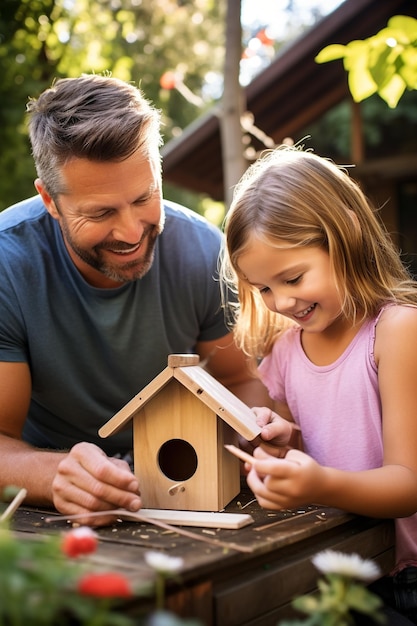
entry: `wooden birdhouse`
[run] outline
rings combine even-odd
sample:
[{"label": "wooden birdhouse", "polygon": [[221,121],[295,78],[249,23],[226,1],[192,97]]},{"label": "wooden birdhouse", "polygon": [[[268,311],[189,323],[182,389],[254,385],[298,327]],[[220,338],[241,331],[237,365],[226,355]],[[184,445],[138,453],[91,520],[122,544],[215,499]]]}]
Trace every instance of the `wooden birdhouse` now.
[{"label": "wooden birdhouse", "polygon": [[205,511],[220,511],[240,492],[240,473],[239,460],[224,448],[225,444],[237,444],[238,434],[248,440],[252,440],[261,433],[251,409],[229,391],[200,366],[198,355],[169,355],[167,367],[100,429],[100,437],[108,437],[120,430],[133,418],[134,471],[140,482],[142,504],[144,508]]}]

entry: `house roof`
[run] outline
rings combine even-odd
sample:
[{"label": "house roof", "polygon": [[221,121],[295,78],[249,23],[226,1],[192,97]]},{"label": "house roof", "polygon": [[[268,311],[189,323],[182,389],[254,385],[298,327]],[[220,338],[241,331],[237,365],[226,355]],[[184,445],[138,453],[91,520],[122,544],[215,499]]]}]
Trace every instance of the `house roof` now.
[{"label": "house roof", "polygon": [[[318,52],[327,45],[334,43],[346,44],[355,39],[363,39],[375,34],[384,27],[391,16],[400,14],[417,17],[417,0],[345,0],[339,7],[301,37],[280,51],[274,61],[245,88],[246,107],[254,116],[254,124],[279,144],[287,137],[295,137],[308,125],[319,118],[328,110],[349,96],[346,73],[340,60],[320,65],[313,61]],[[218,109],[214,108],[185,129],[181,136],[171,141],[162,149],[164,180],[189,190],[206,193],[214,199],[220,200],[224,198],[222,158]],[[264,148],[256,139],[252,142],[257,150]]]},{"label": "house roof", "polygon": [[164,387],[173,379],[179,382],[224,421],[242,436],[248,440],[252,440],[260,434],[260,430],[255,421],[253,411],[244,403],[220,383],[198,364],[199,360],[198,355],[169,355],[168,360],[168,366],[106,423],[99,431],[99,435],[104,438],[116,433],[121,429]]}]

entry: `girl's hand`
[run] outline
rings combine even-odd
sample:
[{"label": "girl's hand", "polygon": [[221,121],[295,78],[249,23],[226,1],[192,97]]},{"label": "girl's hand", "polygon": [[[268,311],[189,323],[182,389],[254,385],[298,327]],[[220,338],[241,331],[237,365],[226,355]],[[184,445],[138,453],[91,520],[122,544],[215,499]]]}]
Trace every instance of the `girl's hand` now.
[{"label": "girl's hand", "polygon": [[252,409],[256,416],[256,422],[261,428],[261,441],[257,440],[257,445],[261,445],[267,452],[273,456],[283,458],[287,453],[290,448],[290,444],[295,430],[299,431],[298,426],[266,407],[253,407]]},{"label": "girl's hand", "polygon": [[324,481],[325,468],[321,466],[309,456],[303,452],[293,449],[288,451],[285,459],[277,459],[259,447],[254,450],[255,461],[248,471],[247,482],[257,499],[261,507],[275,510],[296,508],[302,505],[319,501],[320,486]]}]

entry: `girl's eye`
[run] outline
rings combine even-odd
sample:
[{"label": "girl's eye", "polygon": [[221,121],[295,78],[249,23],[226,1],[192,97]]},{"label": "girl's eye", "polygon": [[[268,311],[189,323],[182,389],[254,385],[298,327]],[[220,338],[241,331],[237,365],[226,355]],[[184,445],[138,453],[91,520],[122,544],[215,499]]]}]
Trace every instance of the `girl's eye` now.
[{"label": "girl's eye", "polygon": [[290,285],[294,285],[298,283],[300,281],[301,277],[302,276],[297,276],[296,278],[289,280],[285,281]]},{"label": "girl's eye", "polygon": [[261,294],[265,294],[269,292],[270,291],[269,287],[262,287],[264,288],[260,288],[259,291]]}]

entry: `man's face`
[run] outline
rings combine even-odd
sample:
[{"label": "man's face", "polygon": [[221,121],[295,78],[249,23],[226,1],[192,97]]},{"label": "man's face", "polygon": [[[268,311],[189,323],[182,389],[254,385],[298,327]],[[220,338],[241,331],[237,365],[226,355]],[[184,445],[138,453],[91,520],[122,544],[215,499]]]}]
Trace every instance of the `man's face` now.
[{"label": "man's face", "polygon": [[67,192],[58,195],[55,203],[42,189],[42,183],[38,181],[37,186],[51,215],[59,222],[68,251],[74,263],[84,277],[91,285],[103,288],[116,286],[142,277],[152,265],[155,242],[163,227],[163,217],[159,163],[137,152],[124,161],[112,162],[96,162],[85,159],[72,159],[60,170]]}]

